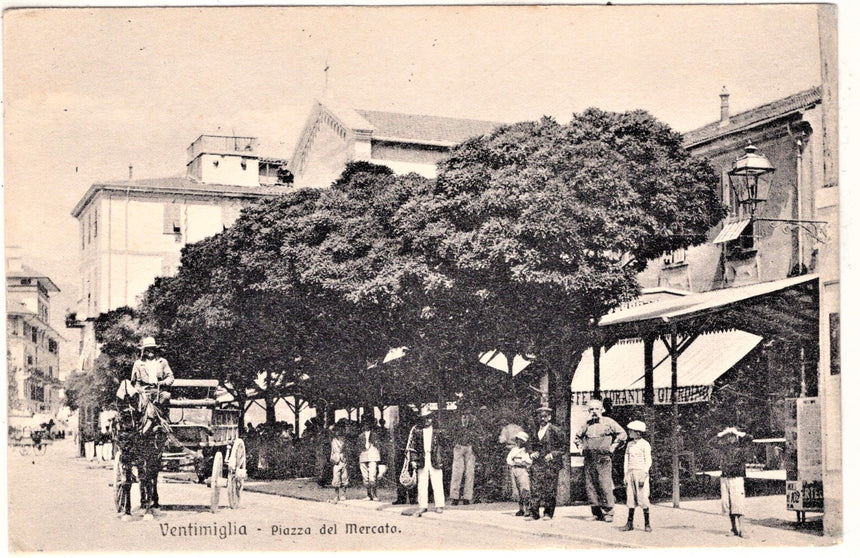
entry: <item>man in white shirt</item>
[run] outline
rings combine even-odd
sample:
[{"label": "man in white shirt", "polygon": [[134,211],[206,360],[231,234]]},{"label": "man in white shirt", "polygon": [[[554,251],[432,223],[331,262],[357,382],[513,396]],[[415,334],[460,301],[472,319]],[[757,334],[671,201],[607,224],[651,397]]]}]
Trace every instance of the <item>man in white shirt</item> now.
[{"label": "man in white shirt", "polygon": [[428,510],[429,500],[429,486],[432,482],[435,508],[436,513],[442,513],[445,505],[445,498],[442,469],[443,465],[441,446],[441,433],[438,428],[434,428],[434,419],[433,412],[428,409],[423,409],[421,415],[423,419],[423,427],[414,434],[413,447],[409,448],[411,465],[418,470],[418,496],[419,510],[415,513],[419,517]]}]

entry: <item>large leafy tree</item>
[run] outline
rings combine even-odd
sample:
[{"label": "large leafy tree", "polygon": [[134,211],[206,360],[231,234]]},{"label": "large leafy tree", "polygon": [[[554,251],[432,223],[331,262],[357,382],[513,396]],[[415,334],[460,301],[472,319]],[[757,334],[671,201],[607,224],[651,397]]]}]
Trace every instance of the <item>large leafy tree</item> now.
[{"label": "large leafy tree", "polygon": [[582,350],[592,344],[593,324],[604,312],[637,294],[636,276],[650,260],[670,250],[705,242],[707,232],[725,214],[714,192],[718,178],[706,161],[692,157],[681,145],[681,136],[643,111],[612,113],[590,108],[563,126],[550,118],[503,127],[491,134],[465,141],[439,167],[439,176],[431,192],[400,213],[396,219],[407,246],[423,255],[428,266],[446,279],[433,278],[426,286],[445,307],[454,301],[461,317],[470,309],[472,318],[462,324],[476,340],[511,355],[533,353],[550,369],[558,424],[569,429],[570,382]]}]

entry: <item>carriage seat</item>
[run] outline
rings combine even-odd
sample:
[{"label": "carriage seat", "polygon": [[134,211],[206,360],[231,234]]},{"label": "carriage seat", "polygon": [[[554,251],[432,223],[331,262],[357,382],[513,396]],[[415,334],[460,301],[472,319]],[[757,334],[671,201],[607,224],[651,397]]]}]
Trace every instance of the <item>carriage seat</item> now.
[{"label": "carriage seat", "polygon": [[190,399],[188,398],[172,398],[169,403],[171,407],[208,407],[217,405],[217,400],[213,398]]}]

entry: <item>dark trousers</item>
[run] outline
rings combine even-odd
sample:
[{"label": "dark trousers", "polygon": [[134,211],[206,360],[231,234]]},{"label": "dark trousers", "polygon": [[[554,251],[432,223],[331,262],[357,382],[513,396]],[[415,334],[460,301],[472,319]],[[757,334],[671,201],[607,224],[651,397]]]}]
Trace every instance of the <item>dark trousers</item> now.
[{"label": "dark trousers", "polygon": [[601,455],[592,457],[586,456],[584,466],[586,494],[591,506],[592,514],[596,517],[612,516],[615,502],[614,493],[614,484],[612,478],[612,464],[610,455]]},{"label": "dark trousers", "polygon": [[530,512],[532,517],[536,519],[539,517],[539,509],[543,504],[544,510],[544,516],[553,517],[556,504],[556,499],[558,479],[558,469],[552,466],[539,462],[534,464],[530,475],[531,493],[531,499]]}]

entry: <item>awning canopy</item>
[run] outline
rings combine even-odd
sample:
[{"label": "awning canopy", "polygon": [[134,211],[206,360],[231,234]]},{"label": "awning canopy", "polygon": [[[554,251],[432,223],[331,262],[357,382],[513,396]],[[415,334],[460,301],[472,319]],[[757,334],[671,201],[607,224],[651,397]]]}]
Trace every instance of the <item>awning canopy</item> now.
[{"label": "awning canopy", "polygon": [[[762,341],[761,337],[744,331],[728,330],[699,335],[678,358],[678,404],[709,401],[714,381],[736,364]],[[603,348],[600,358],[600,378],[601,398],[609,397],[615,406],[644,404],[644,342],[640,339],[628,339],[620,341],[607,350]],[[667,348],[660,342],[653,344],[654,382],[654,404],[671,404],[671,364]],[[572,401],[574,405],[586,404],[594,395],[593,354],[590,348],[584,352],[571,383]]]},{"label": "awning canopy", "polygon": [[795,340],[818,340],[818,287],[819,279],[817,275],[805,275],[797,277],[737,287],[715,290],[662,300],[609,313],[603,316],[598,324],[610,339],[641,337],[645,332],[662,333],[673,327],[697,332],[739,329],[762,336]]},{"label": "awning canopy", "polygon": [[509,362],[508,358],[505,354],[498,350],[492,350],[484,353],[479,356],[479,361],[485,365],[515,376],[531,364],[532,355],[527,355],[528,359],[519,354],[515,355],[512,362]]},{"label": "awning canopy", "polygon": [[744,230],[750,223],[750,219],[746,219],[735,222],[726,223],[721,231],[713,241],[714,244],[725,243],[737,239],[742,234]]}]

